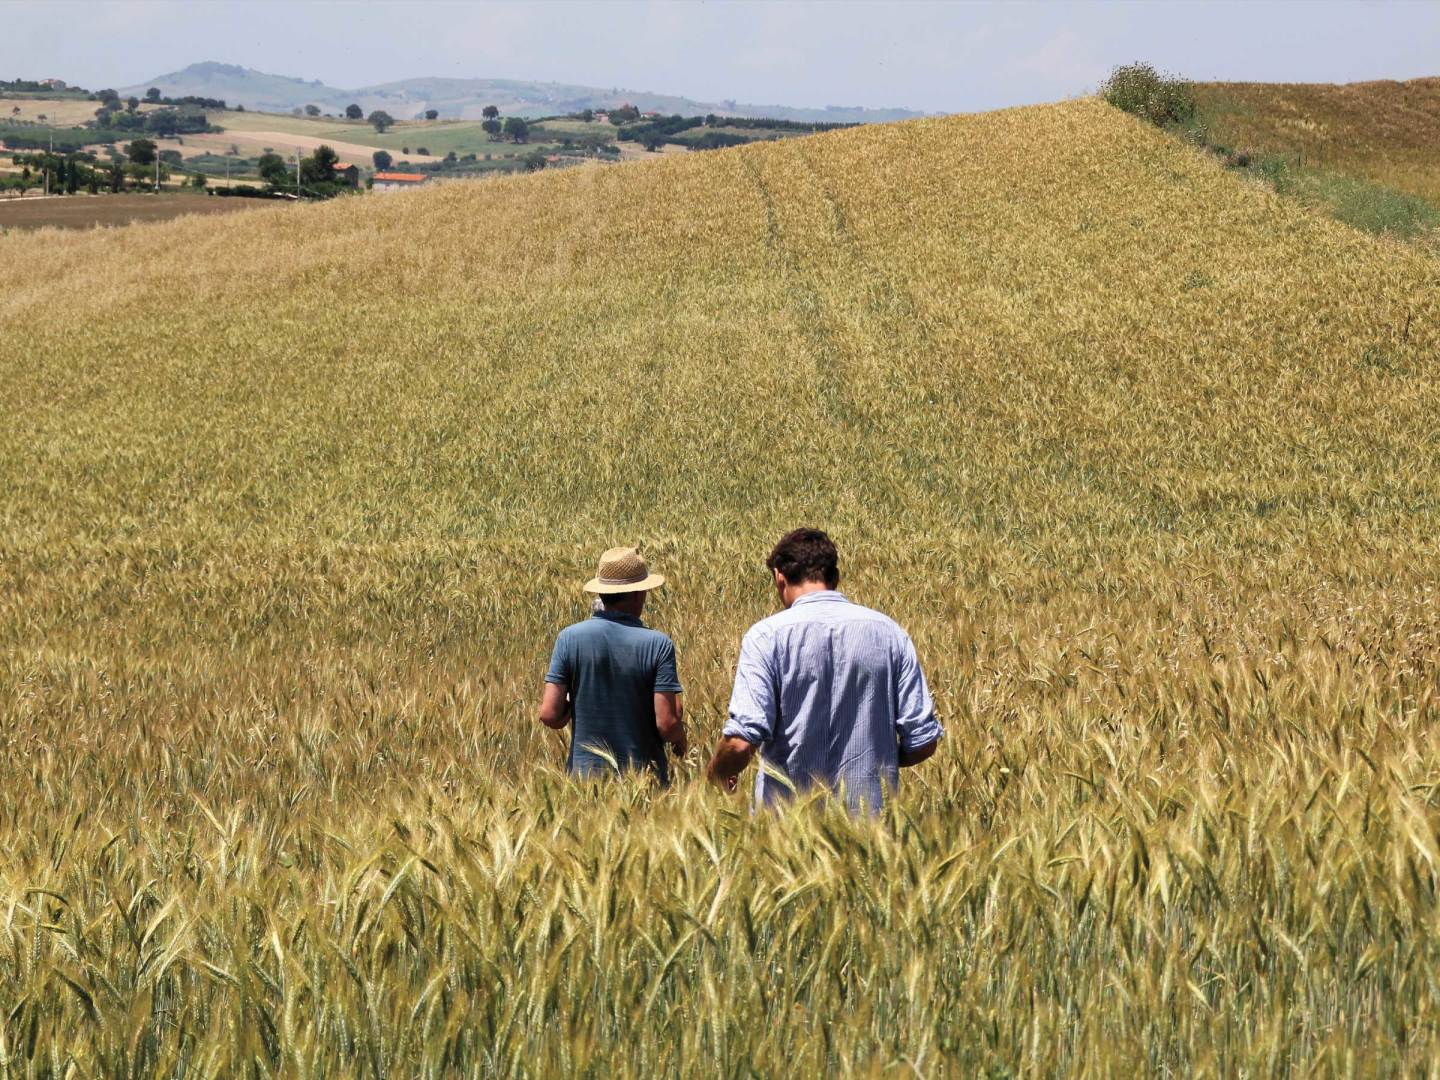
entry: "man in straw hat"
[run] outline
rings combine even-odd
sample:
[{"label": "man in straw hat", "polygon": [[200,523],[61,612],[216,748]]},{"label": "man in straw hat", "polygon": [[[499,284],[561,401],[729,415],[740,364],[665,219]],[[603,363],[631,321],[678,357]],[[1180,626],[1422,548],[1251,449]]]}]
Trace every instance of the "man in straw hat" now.
[{"label": "man in straw hat", "polygon": [[755,798],[762,805],[816,785],[842,790],[850,809],[879,811],[886,791],[899,787],[899,769],[918,764],[932,755],[943,733],[913,645],[905,631],[883,614],[852,603],[839,590],[838,552],[827,533],[802,527],[782,537],[766,561],[784,610],[753,625],[743,640],[727,721],[708,773],[713,781],[731,789],[758,749],[763,748],[764,766],[756,774]]},{"label": "man in straw hat", "polygon": [[686,754],[687,745],[673,643],[668,636],[641,623],[648,591],[664,585],[664,576],[650,573],[644,560],[633,546],[608,549],[600,559],[597,575],[583,587],[600,598],[601,604],[589,619],[565,628],[557,637],[545,682],[539,720],[548,727],[560,730],[574,720],[567,766],[572,773],[584,776],[634,769],[651,769],[664,784],[670,779],[664,748],[667,742],[678,757]]}]

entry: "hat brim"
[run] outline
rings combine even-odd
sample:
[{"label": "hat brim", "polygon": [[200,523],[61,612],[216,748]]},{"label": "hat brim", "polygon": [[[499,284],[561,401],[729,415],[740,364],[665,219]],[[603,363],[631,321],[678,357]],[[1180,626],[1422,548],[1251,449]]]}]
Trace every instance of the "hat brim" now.
[{"label": "hat brim", "polygon": [[612,595],[652,590],[663,585],[666,579],[663,575],[651,574],[641,580],[633,583],[615,584],[603,583],[599,577],[593,578],[584,585],[584,592],[600,595]]}]

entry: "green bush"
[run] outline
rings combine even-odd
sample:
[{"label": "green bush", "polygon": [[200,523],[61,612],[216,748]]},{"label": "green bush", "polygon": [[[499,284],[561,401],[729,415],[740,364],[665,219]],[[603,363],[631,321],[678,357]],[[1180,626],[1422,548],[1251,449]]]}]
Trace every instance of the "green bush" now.
[{"label": "green bush", "polygon": [[1194,120],[1196,108],[1191,84],[1180,77],[1160,73],[1146,62],[1117,66],[1100,86],[1101,96],[1111,105],[1163,127],[1188,125]]}]

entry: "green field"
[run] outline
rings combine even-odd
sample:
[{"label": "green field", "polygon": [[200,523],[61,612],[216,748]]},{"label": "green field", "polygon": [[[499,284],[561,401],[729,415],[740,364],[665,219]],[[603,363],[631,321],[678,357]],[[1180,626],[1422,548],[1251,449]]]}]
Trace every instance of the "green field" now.
[{"label": "green field", "polygon": [[542,122],[537,122],[541,130],[573,136],[597,136],[613,139],[618,130],[617,126],[608,123],[588,122],[576,119],[547,119]]},{"label": "green field", "polygon": [[[617,168],[576,169],[106,232],[0,236],[0,260],[20,269],[0,292],[0,1074],[30,1076],[1426,1076],[1440,1057],[1440,607],[1437,603],[1440,302],[1433,259],[1313,213],[1145,123],[1084,101],[843,131]],[[825,526],[839,541],[844,590],[898,618],[915,640],[948,735],[877,820],[852,820],[822,801],[763,815],[701,782],[702,752],[721,731],[741,634],[775,605],[763,557],[782,530]],[[534,721],[554,632],[588,611],[581,589],[601,549],[636,542],[669,581],[646,618],[675,638],[696,749],[669,792],[626,778],[588,789],[563,777],[564,739]]]}]

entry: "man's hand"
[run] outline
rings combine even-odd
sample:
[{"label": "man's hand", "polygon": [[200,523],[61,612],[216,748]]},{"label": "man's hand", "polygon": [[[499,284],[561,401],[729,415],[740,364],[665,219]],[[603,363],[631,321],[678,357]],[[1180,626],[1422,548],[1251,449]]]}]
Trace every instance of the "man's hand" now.
[{"label": "man's hand", "polygon": [[738,777],[749,764],[756,750],[755,746],[741,738],[732,736],[722,738],[708,767],[707,774],[709,780],[728,791],[734,792],[738,785]]},{"label": "man's hand", "polygon": [[915,766],[933,756],[938,746],[939,740],[938,738],[929,743],[911,750],[906,750],[902,748],[899,752],[898,761],[899,767],[904,768]]}]

